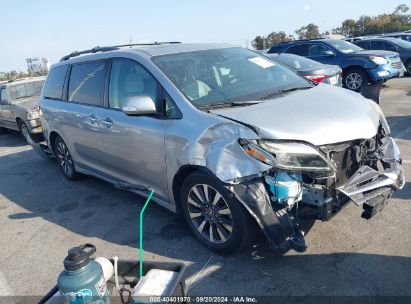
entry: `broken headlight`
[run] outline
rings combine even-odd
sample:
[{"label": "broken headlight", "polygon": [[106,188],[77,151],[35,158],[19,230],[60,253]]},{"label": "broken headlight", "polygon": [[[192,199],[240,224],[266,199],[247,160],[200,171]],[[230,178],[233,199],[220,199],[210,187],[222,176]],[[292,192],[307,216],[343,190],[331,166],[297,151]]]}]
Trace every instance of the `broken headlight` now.
[{"label": "broken headlight", "polygon": [[272,165],[278,168],[286,170],[307,171],[336,171],[335,166],[328,160],[324,154],[314,147],[304,143],[298,142],[270,141],[262,140],[258,142],[264,150],[270,153],[273,157]]}]

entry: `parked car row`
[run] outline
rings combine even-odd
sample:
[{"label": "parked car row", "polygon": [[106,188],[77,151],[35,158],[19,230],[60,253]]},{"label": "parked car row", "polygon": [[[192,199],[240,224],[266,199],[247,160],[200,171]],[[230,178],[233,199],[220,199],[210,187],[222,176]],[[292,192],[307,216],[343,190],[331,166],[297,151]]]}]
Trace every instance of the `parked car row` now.
[{"label": "parked car row", "polygon": [[[17,81],[1,86],[5,104],[15,109],[23,107],[19,101],[40,94],[39,107],[24,110],[18,120],[15,116],[6,127],[37,125],[39,114],[44,142],[40,144],[56,159],[64,176],[72,181],[82,174],[94,176],[122,188],[136,189],[135,185],[149,185],[155,192],[152,200],[173,212],[181,214],[195,237],[213,251],[226,254],[245,249],[251,244],[258,228],[274,248],[304,251],[306,246],[298,214],[301,208],[311,209],[315,216],[324,221],[329,220],[351,201],[363,208],[362,217],[369,219],[379,212],[393,192],[405,184],[399,152],[383,113],[377,104],[338,86],[341,69],[333,67],[323,67],[312,61],[288,54],[267,57],[250,50],[223,44],[154,43],[150,45],[99,47],[65,56],[52,67],[40,93],[40,79]],[[321,40],[280,45],[276,51],[283,53],[294,46],[322,58],[335,57],[344,62],[343,54],[351,55],[347,48],[356,46]],[[398,55],[382,52],[377,54],[360,50],[352,59],[363,63],[369,75],[385,77],[380,71],[395,72],[390,62]],[[28,87],[17,88],[21,83]],[[39,147],[28,137],[33,146]]]},{"label": "parked car row", "polygon": [[389,51],[379,50],[366,50],[352,43],[343,40],[323,39],[314,39],[312,40],[296,40],[274,45],[268,50],[268,54],[284,54],[282,53],[299,55],[328,65],[338,65],[342,70],[342,82],[344,87],[354,91],[359,92],[364,85],[381,81],[385,81],[394,77],[403,77],[405,70],[404,66],[398,53]]},{"label": "parked car row", "polygon": [[31,77],[33,78],[28,78],[11,81],[0,84],[0,133],[3,133],[7,129],[11,129],[20,131],[27,141],[30,138],[37,139],[42,136],[42,131],[39,114],[38,101],[45,79],[45,77]]}]

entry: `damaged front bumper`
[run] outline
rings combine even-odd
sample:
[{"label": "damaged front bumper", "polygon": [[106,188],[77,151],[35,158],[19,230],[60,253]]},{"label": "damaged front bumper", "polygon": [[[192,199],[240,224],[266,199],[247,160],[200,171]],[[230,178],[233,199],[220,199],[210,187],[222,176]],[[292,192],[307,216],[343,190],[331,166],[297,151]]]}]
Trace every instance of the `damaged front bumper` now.
[{"label": "damaged front bumper", "polygon": [[[318,218],[327,220],[341,209],[347,202],[352,201],[357,205],[362,205],[364,210],[362,217],[369,219],[383,208],[393,191],[400,189],[404,186],[405,180],[401,164],[400,154],[397,146],[392,138],[386,137],[372,155],[367,155],[367,160],[361,161],[362,165],[343,185],[327,188],[322,185],[307,185],[301,182],[303,194],[300,203],[318,207]],[[298,203],[285,205],[273,199],[272,192],[265,181],[265,172],[259,176],[254,176],[236,185],[227,185],[227,187],[246,208],[255,219],[271,244],[276,248],[288,249],[292,248],[298,251],[304,251],[306,247],[298,216]],[[375,165],[378,161],[380,169]]]}]

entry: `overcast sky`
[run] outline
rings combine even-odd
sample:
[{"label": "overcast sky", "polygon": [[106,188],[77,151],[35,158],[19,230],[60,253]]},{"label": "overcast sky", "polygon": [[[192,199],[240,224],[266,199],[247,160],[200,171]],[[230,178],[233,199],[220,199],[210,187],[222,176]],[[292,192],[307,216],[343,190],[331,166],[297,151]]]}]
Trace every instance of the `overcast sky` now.
[{"label": "overcast sky", "polygon": [[1,37],[0,52],[0,71],[19,70],[26,70],[25,58],[39,56],[49,58],[52,64],[69,52],[98,46],[128,43],[131,38],[133,42],[166,41],[199,42],[225,42],[245,46],[257,35],[266,35],[273,31],[284,31],[294,35],[294,30],[311,22],[316,23],[322,31],[338,26],[347,18],[358,18],[361,14],[372,15],[392,12],[398,4],[405,3],[411,7],[411,0],[386,1],[364,0],[345,0],[341,1],[323,0],[291,0],[287,1],[249,0],[167,0],[135,1],[78,0],[65,1],[47,0],[24,1],[20,0],[2,1],[0,20]]}]

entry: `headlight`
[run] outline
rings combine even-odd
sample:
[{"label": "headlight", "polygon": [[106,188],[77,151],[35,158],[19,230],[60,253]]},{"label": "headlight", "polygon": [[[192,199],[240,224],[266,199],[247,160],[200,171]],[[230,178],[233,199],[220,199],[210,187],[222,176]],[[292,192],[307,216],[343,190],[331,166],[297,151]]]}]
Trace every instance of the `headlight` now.
[{"label": "headlight", "polygon": [[[246,152],[251,156],[265,163],[284,170],[307,171],[336,171],[335,166],[318,150],[314,147],[303,143],[291,142],[281,142],[260,140],[259,143],[261,148],[254,144],[246,143],[246,145],[242,145]],[[270,157],[266,155],[269,152]]]},{"label": "headlight", "polygon": [[239,142],[242,147],[248,155],[264,163],[272,166],[275,164],[273,155],[272,155],[266,151],[265,151],[260,147],[244,139],[239,139]]},{"label": "headlight", "polygon": [[388,60],[383,57],[375,56],[369,56],[370,60],[374,62],[375,64],[380,65],[388,64]]}]

